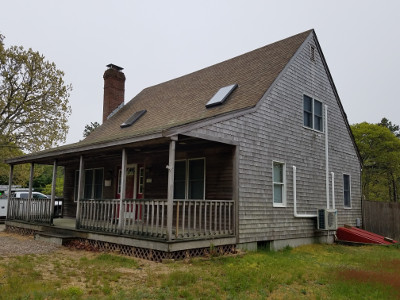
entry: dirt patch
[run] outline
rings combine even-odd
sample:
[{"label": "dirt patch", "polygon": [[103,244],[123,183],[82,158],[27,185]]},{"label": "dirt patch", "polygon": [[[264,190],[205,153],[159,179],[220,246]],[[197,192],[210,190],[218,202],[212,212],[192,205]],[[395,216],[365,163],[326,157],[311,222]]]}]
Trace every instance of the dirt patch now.
[{"label": "dirt patch", "polygon": [[359,270],[349,269],[351,270],[346,270],[338,272],[338,278],[343,281],[352,281],[364,283],[377,283],[390,286],[400,295],[400,273],[386,272],[382,270],[376,271],[371,271]]},{"label": "dirt patch", "polygon": [[29,254],[40,254],[52,252],[58,250],[60,246],[53,244],[41,241],[36,241],[30,236],[23,236],[9,233],[2,231],[0,234],[0,256],[13,256]]}]

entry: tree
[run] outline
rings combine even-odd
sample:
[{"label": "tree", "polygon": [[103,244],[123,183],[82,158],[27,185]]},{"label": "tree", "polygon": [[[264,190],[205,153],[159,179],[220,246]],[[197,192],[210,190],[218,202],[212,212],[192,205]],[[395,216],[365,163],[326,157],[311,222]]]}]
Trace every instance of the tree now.
[{"label": "tree", "polygon": [[83,137],[85,138],[90,135],[90,133],[96,129],[96,128],[100,126],[101,125],[97,122],[91,122],[91,123],[86,125],[83,133]]},{"label": "tree", "polygon": [[[56,186],[56,190],[55,190],[57,198],[58,197],[63,197],[64,181],[64,169],[63,167],[58,167],[57,169]],[[51,195],[52,185],[52,180],[50,180],[41,190],[41,192],[47,195]]]},{"label": "tree", "polygon": [[64,73],[56,68],[55,64],[45,60],[43,55],[30,49],[26,50],[22,47],[12,46],[6,49],[3,42],[4,37],[0,35],[0,145],[14,144],[23,150],[31,152],[41,150],[58,145],[59,142],[64,142],[68,131],[67,119],[71,112],[69,104],[69,93],[72,89],[71,85],[66,85],[63,79]]},{"label": "tree", "polygon": [[387,201],[399,201],[400,173],[400,141],[387,127],[376,124],[370,124],[365,122],[358,124],[352,125],[351,128],[363,162],[362,183],[363,181],[363,195],[366,200]]},{"label": "tree", "polygon": [[388,128],[396,137],[400,138],[400,129],[399,125],[394,124],[386,118],[384,117],[378,125]]},{"label": "tree", "polygon": [[[11,143],[7,143],[9,144],[4,144],[0,146],[0,185],[8,185],[9,181],[9,175],[10,169],[9,165],[5,164],[4,160],[11,157],[22,156],[24,153],[15,145]],[[29,179],[29,165],[18,165],[14,167],[13,184],[20,185],[25,185]]]}]

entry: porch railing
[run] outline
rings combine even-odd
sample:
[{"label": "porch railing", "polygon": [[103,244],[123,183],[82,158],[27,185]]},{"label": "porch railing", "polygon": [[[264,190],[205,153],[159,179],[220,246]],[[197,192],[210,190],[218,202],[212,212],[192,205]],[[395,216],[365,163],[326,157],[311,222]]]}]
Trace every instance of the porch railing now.
[{"label": "porch railing", "polygon": [[[119,228],[120,216],[120,199],[114,199],[112,200],[80,200],[80,213],[77,224],[80,229],[84,229],[103,232],[107,232],[132,236],[145,236],[151,238],[167,239],[167,200],[163,199],[152,200],[144,199],[129,199],[123,200],[122,221]],[[234,202],[231,200],[174,200],[173,209],[173,226],[172,239],[189,239],[234,234]]]},{"label": "porch railing", "polygon": [[18,220],[36,223],[51,224],[52,220],[51,199],[34,199],[10,198],[8,205],[7,220]]}]

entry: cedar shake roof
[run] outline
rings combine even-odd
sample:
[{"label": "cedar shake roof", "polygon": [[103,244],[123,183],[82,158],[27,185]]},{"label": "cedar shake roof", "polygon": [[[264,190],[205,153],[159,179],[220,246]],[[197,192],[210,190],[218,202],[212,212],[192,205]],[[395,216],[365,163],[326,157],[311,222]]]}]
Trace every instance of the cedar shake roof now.
[{"label": "cedar shake roof", "polygon": [[[144,89],[114,115],[97,128],[86,138],[80,142],[63,146],[24,156],[25,160],[39,156],[56,155],[61,152],[77,150],[97,145],[108,144],[114,141],[120,141],[137,137],[161,133],[165,130],[178,126],[200,121],[254,107],[262,97],[313,30],[304,32],[260,48],[214,65],[169,81]],[[222,105],[206,108],[207,103],[219,89],[232,84],[239,85]],[[123,128],[119,126],[135,113],[142,110],[148,111],[130,127]],[[8,161],[23,161],[18,159]]]}]

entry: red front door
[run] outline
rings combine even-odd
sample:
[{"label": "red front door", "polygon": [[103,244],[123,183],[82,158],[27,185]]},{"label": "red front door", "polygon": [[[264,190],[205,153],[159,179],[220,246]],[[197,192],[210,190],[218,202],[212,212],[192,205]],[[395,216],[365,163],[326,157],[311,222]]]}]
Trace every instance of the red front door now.
[{"label": "red front door", "polygon": [[[125,198],[128,199],[135,199],[137,194],[137,183],[136,185],[137,178],[137,174],[136,176],[137,170],[137,165],[135,164],[131,164],[133,165],[128,165],[126,169],[126,181]],[[121,169],[119,166],[118,171],[118,177],[116,193],[116,199],[120,199],[121,187]]]},{"label": "red front door", "polygon": [[[127,166],[126,173],[126,182],[125,199],[144,199],[144,184],[145,180],[144,175],[144,165],[131,164]],[[134,218],[128,214],[132,214],[135,210],[134,220],[140,220],[142,217],[142,204],[135,204],[136,208],[134,209],[133,204],[128,206],[126,211],[125,216],[129,218]],[[118,179],[117,183],[118,185],[116,191],[116,199],[120,199],[121,187],[121,167],[118,170]]]}]

